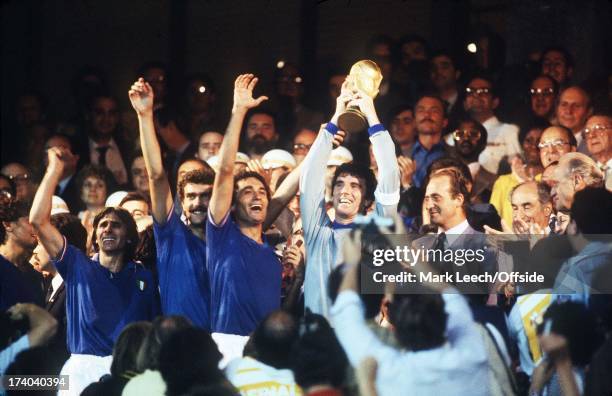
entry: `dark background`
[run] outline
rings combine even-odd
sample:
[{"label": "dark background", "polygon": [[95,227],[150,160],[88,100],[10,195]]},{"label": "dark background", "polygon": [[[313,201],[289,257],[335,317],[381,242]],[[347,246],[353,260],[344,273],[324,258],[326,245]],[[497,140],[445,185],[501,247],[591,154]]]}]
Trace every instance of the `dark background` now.
[{"label": "dark background", "polygon": [[4,0],[1,7],[2,31],[2,145],[12,143],[11,127],[14,116],[14,102],[19,93],[33,88],[47,99],[47,112],[60,119],[73,114],[70,80],[84,64],[102,68],[108,75],[112,91],[119,99],[124,110],[128,109],[127,92],[139,65],[148,60],[166,61],[175,77],[196,72],[207,72],[217,83],[220,114],[228,113],[232,81],[238,73],[249,71],[261,76],[260,93],[271,92],[274,67],[278,58],[297,62],[302,66],[308,97],[312,102],[324,95],[322,83],[332,67],[345,67],[362,57],[366,41],[376,34],[387,34],[396,39],[407,33],[418,33],[427,39],[433,47],[451,47],[464,48],[472,33],[482,25],[488,26],[506,41],[506,64],[519,64],[525,61],[530,51],[550,45],[563,45],[572,52],[576,60],[575,81],[581,81],[590,75],[608,72],[611,64],[612,46],[610,23],[612,19],[610,1],[544,1],[426,0],[239,0],[233,1],[203,0]]}]

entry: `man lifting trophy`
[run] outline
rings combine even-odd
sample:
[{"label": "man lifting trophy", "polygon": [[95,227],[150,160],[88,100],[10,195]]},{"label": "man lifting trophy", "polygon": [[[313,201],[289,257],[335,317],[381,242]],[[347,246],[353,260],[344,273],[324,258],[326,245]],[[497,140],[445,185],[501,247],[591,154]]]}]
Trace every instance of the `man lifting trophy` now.
[{"label": "man lifting trophy", "polygon": [[[361,60],[353,65],[347,78],[348,86],[352,91],[360,90],[369,96],[373,99],[377,96],[382,79],[382,74],[378,65],[374,62],[370,60]],[[345,112],[338,117],[338,127],[343,130],[349,133],[358,132],[366,129],[368,125],[366,118],[358,106],[349,106]]]}]

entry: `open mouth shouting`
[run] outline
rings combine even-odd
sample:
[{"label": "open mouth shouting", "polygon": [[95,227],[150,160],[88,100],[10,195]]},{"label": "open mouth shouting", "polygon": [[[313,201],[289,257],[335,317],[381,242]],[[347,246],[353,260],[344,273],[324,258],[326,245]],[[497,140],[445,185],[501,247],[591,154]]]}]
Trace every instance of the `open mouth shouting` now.
[{"label": "open mouth shouting", "polygon": [[118,238],[112,235],[103,235],[101,239],[102,245],[103,248],[107,249],[112,248],[116,246],[118,241]]},{"label": "open mouth shouting", "polygon": [[248,206],[250,212],[255,213],[262,213],[263,211],[263,204],[259,202],[255,202],[251,204]]}]

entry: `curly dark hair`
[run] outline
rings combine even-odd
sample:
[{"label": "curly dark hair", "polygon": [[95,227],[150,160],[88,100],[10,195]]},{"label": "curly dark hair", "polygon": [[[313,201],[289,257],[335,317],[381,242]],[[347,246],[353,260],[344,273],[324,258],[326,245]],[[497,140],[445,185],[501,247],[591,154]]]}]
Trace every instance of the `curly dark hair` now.
[{"label": "curly dark hair", "polygon": [[364,166],[358,165],[352,162],[349,162],[338,166],[332,179],[332,190],[338,178],[342,175],[348,175],[356,177],[364,184],[362,188],[363,196],[359,212],[364,215],[366,211],[374,201],[374,194],[377,184],[376,178],[372,170]]},{"label": "curly dark hair", "polygon": [[6,240],[6,230],[3,223],[6,222],[14,222],[23,217],[28,217],[30,208],[28,203],[20,201],[6,195],[0,195],[0,244],[4,244]]},{"label": "curly dark hair", "polygon": [[122,208],[107,207],[96,215],[93,222],[92,246],[95,252],[99,252],[99,247],[97,243],[97,226],[104,217],[110,214],[115,214],[125,226],[127,231],[123,258],[124,262],[132,261],[135,257],[136,250],[139,242],[139,238],[136,223],[128,211]]},{"label": "curly dark hair", "polygon": [[178,182],[178,189],[179,198],[181,202],[184,200],[184,189],[187,184],[198,184],[213,185],[215,176],[214,172],[212,171],[196,169],[185,173],[182,177]]},{"label": "curly dark hair", "polygon": [[254,178],[260,181],[263,185],[266,191],[266,195],[269,203],[271,199],[271,192],[267,183],[263,176],[256,172],[248,171],[244,171],[237,175],[234,180],[234,192],[232,198],[232,205],[237,201],[238,183],[240,181],[249,178]]}]

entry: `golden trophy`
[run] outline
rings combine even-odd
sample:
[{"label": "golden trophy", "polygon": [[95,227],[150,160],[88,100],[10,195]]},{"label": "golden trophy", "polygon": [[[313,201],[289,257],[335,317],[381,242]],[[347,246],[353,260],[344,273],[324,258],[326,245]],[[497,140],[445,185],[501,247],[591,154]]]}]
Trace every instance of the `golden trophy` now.
[{"label": "golden trophy", "polygon": [[[374,99],[379,92],[379,87],[383,78],[379,66],[374,62],[370,60],[361,60],[353,65],[347,78],[348,84],[348,88],[354,92],[357,88]],[[345,112],[338,117],[338,128],[348,133],[357,132],[364,130],[368,127],[367,119],[358,106],[349,106]]]}]

